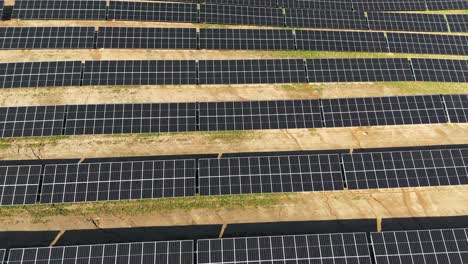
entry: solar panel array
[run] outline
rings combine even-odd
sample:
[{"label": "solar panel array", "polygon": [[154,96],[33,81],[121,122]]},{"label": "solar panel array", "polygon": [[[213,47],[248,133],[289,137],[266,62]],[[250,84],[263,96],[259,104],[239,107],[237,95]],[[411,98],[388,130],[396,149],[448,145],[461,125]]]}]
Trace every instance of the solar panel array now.
[{"label": "solar panel array", "polygon": [[94,27],[0,27],[0,49],[94,49],[94,35],[95,31]]},{"label": "solar panel array", "polygon": [[345,0],[310,0],[306,1],[302,0],[278,0],[279,5],[280,7],[296,9],[311,9],[334,10],[352,10],[352,5],[351,1]]},{"label": "solar panel array", "polygon": [[304,65],[304,61],[299,59],[272,59],[268,60],[207,60],[199,61],[199,84],[248,84],[271,83],[303,83],[307,82]]},{"label": "solar panel array", "polygon": [[445,1],[437,0],[425,0],[428,8],[428,10],[464,10],[468,9],[468,2],[464,0],[443,0]]},{"label": "solar panel array", "polygon": [[195,186],[196,164],[195,160],[159,160],[157,161],[138,161],[126,162],[50,165],[46,165],[40,198],[40,203],[69,203],[103,201],[130,200],[182,197],[195,196]]},{"label": "solar panel array", "polygon": [[[5,0],[0,0],[0,18],[3,18],[4,1]],[[1,254],[0,252],[0,256],[1,258]],[[0,261],[2,260],[0,257]]]},{"label": "solar panel array", "polygon": [[286,24],[288,27],[309,28],[318,28],[341,29],[356,29],[365,30],[369,29],[367,20],[363,12],[341,11],[319,10],[293,9],[288,9],[286,12]]},{"label": "solar panel array", "polygon": [[173,22],[185,22],[194,23],[198,22],[197,5],[196,3],[179,3],[157,2],[148,2],[126,1],[119,1],[111,0],[109,5],[108,18],[110,20],[139,21],[150,21]]},{"label": "solar panel array", "polygon": [[450,122],[455,123],[468,123],[468,95],[466,94],[463,94],[459,95],[444,95],[443,97],[447,110],[447,112]]},{"label": "solar panel array", "polygon": [[414,79],[410,63],[407,59],[380,59],[320,59],[306,60],[309,82],[366,82],[389,81],[413,81]]},{"label": "solar panel array", "polygon": [[466,263],[468,258],[468,229],[442,229],[411,231],[389,231],[377,233],[371,233],[371,241],[374,252],[375,264],[384,264],[393,263],[397,264],[410,263]]},{"label": "solar panel array", "polygon": [[343,190],[343,181],[341,170],[339,155],[335,154],[329,155],[326,154],[322,155],[271,156],[260,157],[254,157],[199,159],[199,184],[200,194],[205,196],[262,193],[295,192],[328,191]]},{"label": "solar panel array", "polygon": [[185,60],[150,61],[146,60],[128,60],[126,61],[86,61],[84,65],[83,74],[83,85],[107,85],[105,86],[114,85],[181,85],[196,84],[197,73],[195,61]]},{"label": "solar panel array", "polygon": [[243,264],[252,263],[305,263],[324,264],[339,263],[372,264],[367,238],[365,233],[336,233],[337,234],[302,235],[298,235],[233,238],[198,240],[197,245],[197,263],[202,264],[210,264],[233,263]]},{"label": "solar panel array", "polygon": [[387,33],[387,37],[391,53],[408,53],[431,54],[463,55],[468,55],[468,47],[466,44],[468,41],[468,36],[450,35],[428,34],[413,34],[391,33]]},{"label": "solar panel array", "polygon": [[361,51],[372,52],[388,52],[387,41],[384,34],[379,32],[373,32],[329,31],[298,30],[297,30],[295,32],[297,47],[298,50],[307,50],[330,51],[348,51],[357,52]]},{"label": "solar panel array", "polygon": [[[22,166],[0,166],[0,206],[21,205],[35,204],[38,192],[41,170],[42,166],[28,165]],[[0,253],[0,262],[3,260]]]},{"label": "solar panel array", "polygon": [[197,49],[197,33],[195,28],[162,28],[112,27],[103,27],[98,29],[98,32],[96,44],[98,48],[129,49]]},{"label": "solar panel array", "polygon": [[6,252],[6,250],[4,249],[0,249],[0,264],[2,264],[5,258]]},{"label": "solar panel array", "polygon": [[211,29],[200,29],[200,49],[219,50],[295,50],[295,45],[293,31],[289,30],[273,30],[251,29]]},{"label": "solar panel array", "polygon": [[0,88],[18,88],[23,87],[27,88],[44,87],[69,86],[80,86],[81,80],[81,71],[82,65],[80,61],[58,61],[56,62],[35,62],[13,63],[0,63]]},{"label": "solar panel array", "polygon": [[[355,10],[368,11],[404,11],[406,10],[411,11],[426,10],[427,8],[425,0],[351,0]],[[441,0],[436,0],[439,1]]]},{"label": "solar panel array", "polygon": [[446,150],[426,150],[383,152],[343,154],[344,173],[349,189],[367,189],[390,188],[417,187],[435,186],[458,185],[468,184],[468,149],[448,149]]},{"label": "solar panel array", "polygon": [[275,0],[200,0],[201,3],[211,4],[218,5],[225,5],[244,6],[248,6],[269,7],[277,7],[277,1]]},{"label": "solar panel array", "polygon": [[47,263],[57,262],[73,264],[112,263],[147,263],[170,264],[193,264],[194,258],[194,242],[187,240],[185,241],[170,241],[144,242],[113,244],[89,245],[58,247],[30,248],[15,248],[9,250],[8,264],[24,264]]},{"label": "solar panel array", "polygon": [[421,124],[444,123],[448,122],[443,102],[441,96],[436,95],[432,96],[412,96],[390,97],[360,98],[332,99],[326,99],[322,100],[323,112],[325,124],[326,127],[345,127],[368,126],[402,125]]},{"label": "solar panel array", "polygon": [[86,20],[106,20],[106,0],[43,0],[39,1],[33,0],[15,0],[15,3],[12,14],[12,19],[35,20],[42,19],[46,20],[61,19]]},{"label": "solar panel array", "polygon": [[81,135],[104,134],[152,133],[169,132],[183,132],[196,130],[196,103],[163,103],[161,104],[124,104],[90,105],[72,105],[68,106],[68,112],[64,129],[64,135]]},{"label": "solar panel array", "polygon": [[245,25],[268,26],[284,26],[284,20],[282,12],[282,9],[276,8],[256,7],[238,6],[216,5],[202,4],[200,10],[200,23],[217,24],[236,24]]},{"label": "solar panel array", "polygon": [[412,59],[412,65],[414,70],[416,81],[448,82],[468,82],[468,60],[458,60],[436,59]]},{"label": "solar panel array", "polygon": [[322,127],[322,122],[320,105],[320,101],[316,100],[297,100],[295,101],[261,101],[239,102],[217,102],[199,103],[199,125],[201,131],[245,130],[270,129],[316,128]]},{"label": "solar panel array", "polygon": [[446,15],[447,21],[448,24],[451,32],[468,32],[468,15],[463,15],[459,14],[461,15]]},{"label": "solar panel array", "polygon": [[62,135],[63,131],[62,132],[66,111],[66,106],[29,106],[25,107],[0,107],[0,138],[21,137],[41,137]]},{"label": "solar panel array", "polygon": [[447,22],[446,21],[444,15],[430,14],[399,13],[389,13],[369,12],[368,15],[369,26],[371,30],[405,31],[422,32],[426,31],[441,32],[448,32]]}]

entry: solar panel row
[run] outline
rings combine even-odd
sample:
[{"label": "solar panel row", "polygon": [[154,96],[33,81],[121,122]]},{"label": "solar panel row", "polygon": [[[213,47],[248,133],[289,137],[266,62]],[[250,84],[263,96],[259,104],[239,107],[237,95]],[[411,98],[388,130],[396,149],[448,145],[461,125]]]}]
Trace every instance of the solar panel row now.
[{"label": "solar panel row", "polygon": [[[86,86],[145,85],[243,84],[282,83],[360,82],[403,81],[468,82],[468,61],[464,60],[432,59],[403,59],[397,58],[377,59],[311,59],[307,60],[295,59],[239,60],[157,61],[87,61],[83,64],[79,61],[44,62],[8,63],[0,64],[0,88],[25,88],[48,87]],[[416,45],[411,48],[419,49],[423,47]]]},{"label": "solar panel row", "polygon": [[387,52],[398,53],[440,54],[457,55],[468,55],[467,36],[430,34],[392,33],[370,32],[293,30],[241,29],[200,29],[199,35],[195,28],[140,28],[118,27],[103,27],[98,30],[96,41],[94,39],[95,28],[90,27],[6,27],[0,29],[0,49],[49,49],[82,48],[91,49],[95,46],[99,48],[132,49],[176,49],[245,50],[308,50],[341,51]]},{"label": "solar panel row", "polygon": [[451,32],[468,32],[468,15],[464,15],[460,14],[461,15],[446,15],[447,21]]},{"label": "solar panel row", "polygon": [[264,193],[335,191],[342,190],[346,187],[350,190],[459,185],[468,185],[468,148],[437,149],[426,149],[370,151],[347,154],[282,154],[212,158],[107,162],[0,166],[0,206],[33,204],[38,203],[49,204],[168,198],[202,196],[230,195]]},{"label": "solar panel row", "polygon": [[[426,1],[389,0],[379,1],[355,0],[351,1],[341,0],[328,1],[320,0],[309,1],[295,0],[279,0],[280,7],[276,7],[276,1],[267,1],[251,0],[247,1],[231,0],[205,0],[198,11],[197,3],[183,2],[176,3],[162,2],[110,1],[109,11],[106,12],[106,0],[83,0],[61,1],[43,0],[45,1],[17,0],[11,17],[15,19],[75,19],[98,20],[147,21],[228,24],[235,24],[265,26],[280,26],[322,28],[345,29],[423,31],[433,31],[448,32],[448,27],[444,15],[432,14],[388,13],[369,12],[367,17],[363,11],[410,10],[426,10]],[[462,9],[468,9],[468,3],[464,0],[442,1],[433,1],[427,0],[430,7]],[[448,15],[449,25],[451,20],[456,18],[466,20],[466,15]],[[456,24],[453,31],[458,31]],[[358,10],[354,12],[352,5]],[[283,15],[283,7],[287,9]],[[466,22],[461,25],[466,28]]]},{"label": "solar panel row", "polygon": [[0,134],[1,138],[22,137],[35,137],[61,135],[124,134],[145,133],[238,130],[287,129],[333,127],[348,127],[425,124],[454,122],[455,123],[467,123],[468,95],[450,95],[444,96],[434,95],[432,96],[411,96],[309,100],[196,103],[125,104],[93,105],[44,106],[30,107],[0,107]]}]

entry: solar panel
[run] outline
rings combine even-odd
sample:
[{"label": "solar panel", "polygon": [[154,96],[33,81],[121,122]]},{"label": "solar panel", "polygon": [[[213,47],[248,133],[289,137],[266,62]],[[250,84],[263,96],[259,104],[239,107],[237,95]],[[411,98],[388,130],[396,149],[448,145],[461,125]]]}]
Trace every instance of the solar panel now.
[{"label": "solar panel", "polygon": [[445,263],[450,264],[463,263],[467,263],[468,257],[468,229],[435,229],[433,230],[401,231],[389,231],[377,233],[371,233],[371,240],[376,264],[383,264],[392,263],[396,264],[411,263]]},{"label": "solar panel", "polygon": [[414,80],[409,61],[401,58],[381,59],[378,58],[374,59],[314,59],[306,61],[309,80],[309,82],[366,82],[389,81],[412,81]]},{"label": "solar panel", "polygon": [[349,189],[369,189],[392,188],[439,186],[468,184],[468,149],[448,149],[444,150],[425,150],[403,151],[383,152],[344,154],[342,156],[344,167],[344,173]]},{"label": "solar panel", "polygon": [[113,134],[144,133],[179,132],[196,131],[196,103],[168,103],[166,104],[118,104],[96,105],[72,105],[68,106],[68,111],[64,133],[66,135]]},{"label": "solar panel", "polygon": [[311,128],[317,128],[322,126],[322,122],[320,104],[319,100],[292,100],[290,101],[260,101],[238,102],[219,102],[199,103],[199,123],[201,131],[241,130],[278,129]]},{"label": "solar panel", "polygon": [[103,27],[99,29],[97,37],[97,48],[129,49],[197,49],[197,33],[195,28],[152,28],[130,27]]},{"label": "solar panel", "polygon": [[372,126],[397,125],[425,124],[440,123],[446,123],[447,119],[441,96],[435,95],[433,96],[414,96],[363,98],[329,99],[322,100],[325,123],[325,127],[349,127]]},{"label": "solar panel", "polygon": [[459,95],[443,95],[443,97],[447,110],[450,122],[455,123],[468,123],[468,95],[466,94],[461,94]]},{"label": "solar panel", "polygon": [[340,29],[356,29],[369,30],[367,20],[363,12],[339,11],[318,10],[298,9],[286,9],[286,24],[288,27],[309,28],[314,28],[321,29],[319,28]]},{"label": "solar panel", "polygon": [[8,264],[24,264],[47,263],[57,262],[71,264],[82,264],[101,263],[105,264],[116,263],[147,263],[170,264],[192,264],[194,256],[193,247],[193,241],[160,241],[156,242],[143,242],[115,244],[87,245],[58,247],[28,248],[21,248],[11,249],[8,260]]},{"label": "solar panel", "polygon": [[353,264],[372,264],[371,260],[367,238],[365,233],[336,233],[334,234],[296,235],[280,236],[253,237],[237,238],[232,238],[201,240],[197,240],[197,263],[202,264],[233,263],[241,264],[254,263],[298,263],[329,264],[333,263],[340,264],[346,263]]},{"label": "solar panel", "polygon": [[448,21],[448,25],[450,29],[451,32],[468,32],[468,15],[446,15],[447,21]]},{"label": "solar panel", "polygon": [[326,191],[343,190],[343,181],[340,164],[339,155],[334,154],[330,155],[326,154],[322,155],[273,156],[259,157],[246,157],[202,159],[199,160],[199,181],[200,195],[204,196],[217,195],[228,195],[262,193],[297,192]]},{"label": "solar panel", "polygon": [[436,54],[459,55],[468,55],[468,46],[465,44],[468,43],[468,36],[452,35],[428,34],[419,34],[397,33],[387,33],[387,36],[390,52],[395,53],[404,53],[427,54]]},{"label": "solar panel", "polygon": [[370,11],[417,11],[422,10],[422,11],[427,9],[426,5],[426,1],[418,0],[352,0],[352,5],[355,10]]},{"label": "solar panel", "polygon": [[6,252],[6,250],[4,249],[0,249],[0,264],[2,264],[5,258]]},{"label": "solar panel", "polygon": [[0,134],[1,138],[20,137],[27,137],[50,136],[62,135],[62,130],[64,122],[66,110],[66,106],[28,106],[24,107],[0,107]]},{"label": "solar panel", "polygon": [[448,27],[444,15],[434,14],[401,13],[384,13],[370,12],[366,15],[368,15],[369,26],[371,30],[405,31],[422,32],[426,31],[431,32],[448,32]]},{"label": "solar panel", "polygon": [[46,87],[69,86],[79,86],[81,81],[81,71],[82,63],[79,61],[60,61],[56,62],[34,62],[12,63],[0,63],[0,88],[27,88]]},{"label": "solar panel", "polygon": [[458,60],[436,59],[410,59],[414,70],[416,81],[422,81],[445,82],[468,82],[468,60]]},{"label": "solar panel", "polygon": [[94,37],[95,29],[92,27],[0,27],[0,49],[94,49]]},{"label": "solar panel", "polygon": [[196,84],[196,62],[189,60],[159,61],[131,60],[125,61],[86,61],[84,65],[82,86],[111,85],[173,85]]},{"label": "solar panel", "polygon": [[294,36],[292,30],[279,30],[257,29],[208,29],[200,29],[200,49],[225,50],[294,50],[295,48]]},{"label": "solar panel", "polygon": [[272,59],[268,60],[209,60],[199,61],[199,84],[247,84],[270,83],[303,83],[307,82],[305,70],[304,61],[297,59]]},{"label": "solar panel", "polygon": [[426,0],[426,5],[427,3],[428,10],[464,10],[468,9],[468,2],[465,0]]},{"label": "solar panel", "polygon": [[55,19],[92,20],[106,20],[106,0],[42,0],[38,1],[34,0],[15,0],[15,3],[12,14],[12,19],[18,19],[31,20],[44,19],[48,20]]},{"label": "solar panel", "polygon": [[217,5],[202,4],[200,10],[200,23],[217,24],[233,24],[246,25],[269,26],[284,26],[284,20],[282,12],[282,9],[277,8],[255,7],[239,6]]},{"label": "solar panel", "polygon": [[[3,18],[4,1],[5,0],[0,0],[0,19]],[[1,258],[1,253],[0,252],[0,256]],[[0,260],[1,262],[1,259]]]},{"label": "solar panel", "polygon": [[[37,198],[42,166],[38,165],[30,166],[25,165],[23,166],[0,166],[0,206],[24,205],[35,204]],[[3,259],[0,253],[0,263]]]},{"label": "solar panel", "polygon": [[40,203],[69,203],[103,201],[132,200],[164,198],[195,196],[195,184],[196,164],[195,160],[159,160],[157,161],[141,161],[98,163],[64,164],[46,165],[40,198]]},{"label": "solar panel", "polygon": [[202,3],[218,5],[224,5],[245,6],[249,6],[268,7],[277,7],[277,5],[276,0],[201,0]]},{"label": "solar panel", "polygon": [[387,40],[386,39],[384,33],[378,32],[363,32],[341,31],[323,31],[301,30],[296,30],[295,33],[296,37],[297,49],[300,50],[334,51],[351,51],[355,52],[359,51],[372,52],[388,52]]},{"label": "solar panel", "polygon": [[278,0],[279,6],[284,8],[305,9],[312,9],[335,10],[352,10],[352,6],[350,1],[342,0],[306,0],[308,1],[300,0]]},{"label": "solar panel", "polygon": [[174,22],[183,22],[194,23],[198,22],[197,7],[197,3],[177,3],[155,2],[118,1],[111,0],[109,5],[108,18],[110,20],[142,21],[151,21]]}]

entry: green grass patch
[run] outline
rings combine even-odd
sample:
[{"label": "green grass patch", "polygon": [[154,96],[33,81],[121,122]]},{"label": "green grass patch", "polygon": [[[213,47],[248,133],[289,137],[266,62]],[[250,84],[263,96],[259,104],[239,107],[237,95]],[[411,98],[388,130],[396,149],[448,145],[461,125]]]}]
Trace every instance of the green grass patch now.
[{"label": "green grass patch", "polygon": [[285,202],[290,200],[293,194],[254,194],[250,195],[214,196],[206,197],[199,196],[187,198],[174,198],[150,200],[129,201],[107,202],[73,204],[51,205],[41,205],[39,204],[30,206],[10,207],[0,207],[0,213],[1,217],[8,217],[25,215],[31,217],[35,221],[39,222],[51,217],[60,216],[131,216],[148,214],[154,212],[165,212],[177,210],[206,209],[229,209],[251,207],[271,207]]}]

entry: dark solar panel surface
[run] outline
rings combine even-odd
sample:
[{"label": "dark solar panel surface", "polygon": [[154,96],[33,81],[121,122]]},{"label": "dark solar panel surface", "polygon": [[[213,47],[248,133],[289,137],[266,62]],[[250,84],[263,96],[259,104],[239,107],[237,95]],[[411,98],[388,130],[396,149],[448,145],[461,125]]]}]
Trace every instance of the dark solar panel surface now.
[{"label": "dark solar panel surface", "polygon": [[296,37],[297,49],[300,50],[336,51],[348,51],[379,52],[388,52],[387,42],[384,34],[379,32],[368,32],[334,31],[324,31],[302,30],[296,30],[295,33]]},{"label": "dark solar panel surface", "polygon": [[426,1],[422,0],[351,0],[354,10],[371,11],[402,11],[421,10],[425,10],[427,9],[426,5]]},{"label": "dark solar panel surface", "polygon": [[450,122],[455,123],[468,123],[468,94],[460,94],[458,95],[443,95],[443,97],[447,110],[450,121]]},{"label": "dark solar panel surface", "polygon": [[467,263],[468,253],[468,229],[440,229],[438,230],[404,231],[390,231],[375,233],[370,233],[376,264],[386,264],[390,263],[394,264],[415,263],[444,263],[448,264]]},{"label": "dark solar panel surface", "polygon": [[409,62],[405,59],[311,59],[306,61],[309,79],[309,82],[364,82],[387,81],[413,81],[414,79]]},{"label": "dark solar panel surface", "polygon": [[402,125],[419,124],[446,123],[447,119],[441,96],[435,95],[433,96],[379,97],[369,98],[324,99],[322,101],[325,123],[325,127],[344,127],[367,126]]},{"label": "dark solar panel surface", "polygon": [[325,155],[278,156],[258,157],[224,158],[202,159],[199,160],[199,181],[200,195],[227,195],[261,193],[296,192],[327,191],[343,190],[343,180],[341,172],[339,155]]},{"label": "dark solar panel surface", "polygon": [[[6,250],[4,249],[0,249],[0,263],[3,263],[6,253]],[[0,10],[1,11],[1,8]],[[1,15],[1,12],[0,13]]]},{"label": "dark solar panel surface", "polygon": [[[0,206],[23,205],[35,204],[36,202],[38,191],[41,172],[41,165],[35,165],[31,166],[25,165],[23,166],[0,166]],[[3,260],[0,251],[0,262]]]},{"label": "dark solar panel surface", "polygon": [[277,7],[277,1],[275,0],[201,0],[202,3],[218,5],[223,5],[244,6],[249,6],[268,7]]},{"label": "dark solar panel surface", "polygon": [[417,82],[418,81],[446,82],[468,82],[468,60],[459,60],[437,59],[413,59],[411,60]]},{"label": "dark solar panel surface", "polygon": [[200,10],[200,23],[219,24],[231,24],[246,25],[269,26],[284,26],[284,20],[282,12],[282,9],[278,8],[255,7],[239,6],[216,5],[202,4]]},{"label": "dark solar panel surface", "polygon": [[426,5],[427,3],[428,10],[464,10],[468,9],[468,1],[464,0],[426,0]]},{"label": "dark solar panel surface", "polygon": [[459,55],[468,55],[468,36],[432,34],[421,34],[399,33],[387,33],[388,44],[391,52],[394,53],[403,53],[426,54],[436,54]]},{"label": "dark solar panel surface", "polygon": [[371,30],[405,31],[420,32],[448,32],[448,28],[444,15],[434,14],[426,14],[404,13],[387,13],[369,12],[368,17],[369,25]]},{"label": "dark solar panel surface", "polygon": [[45,168],[40,199],[41,203],[69,203],[103,201],[132,200],[164,198],[195,196],[195,184],[196,164],[195,160],[159,160],[157,161],[139,161],[123,162],[46,165]]},{"label": "dark solar panel surface", "polygon": [[86,61],[84,65],[83,76],[83,85],[171,85],[196,84],[196,65],[195,61],[186,60],[170,61],[157,61],[130,60],[126,61]]},{"label": "dark solar panel surface", "polygon": [[367,189],[390,188],[417,187],[436,186],[457,185],[468,184],[468,149],[447,149],[445,150],[426,150],[383,152],[344,154],[342,156],[344,167],[344,172],[349,189]]},{"label": "dark solar panel surface", "polygon": [[146,263],[169,264],[193,264],[194,258],[194,254],[193,250],[194,246],[193,241],[159,241],[157,242],[146,242],[115,244],[87,245],[59,247],[29,248],[21,248],[11,249],[9,254],[8,263],[13,264],[26,264],[49,263],[86,264],[101,263],[105,264],[110,263]]},{"label": "dark solar panel surface", "polygon": [[294,36],[292,30],[279,30],[257,29],[211,29],[200,29],[200,49],[227,50],[295,50]]},{"label": "dark solar panel surface", "polygon": [[129,49],[197,49],[197,33],[195,28],[150,28],[128,27],[100,27],[97,36],[97,48]]},{"label": "dark solar panel surface", "polygon": [[460,14],[458,15],[446,15],[449,27],[451,32],[468,32],[468,15],[464,15]]},{"label": "dark solar panel surface", "polygon": [[272,59],[270,60],[209,60],[199,61],[199,80],[200,84],[247,84],[270,83],[303,83],[307,82],[303,60],[295,59]]},{"label": "dark solar panel surface", "polygon": [[109,5],[108,18],[110,20],[142,21],[180,22],[185,22],[194,23],[198,22],[197,13],[197,3],[179,3],[157,2],[144,2],[122,1],[117,1],[111,0]]},{"label": "dark solar panel surface", "polygon": [[66,107],[64,106],[29,106],[25,107],[4,107],[0,108],[0,134],[1,138],[20,137],[29,137],[52,136],[61,135],[65,117]]},{"label": "dark solar panel surface", "polygon": [[322,127],[322,121],[319,100],[292,100],[290,101],[260,101],[238,102],[219,102],[199,103],[200,131],[206,131],[239,130],[276,129],[313,128]]},{"label": "dark solar panel surface", "polygon": [[12,14],[12,19],[35,20],[41,19],[50,20],[56,19],[81,20],[106,20],[106,0],[30,0],[16,0],[15,3]]},{"label": "dark solar panel surface", "polygon": [[202,240],[197,240],[197,263],[202,264],[210,264],[233,263],[241,264],[256,263],[290,263],[337,264],[372,264],[367,238],[365,233],[336,233],[334,234],[304,235],[285,236],[233,238]]},{"label": "dark solar panel surface", "polygon": [[94,35],[95,31],[94,27],[0,27],[0,49],[94,49]]},{"label": "dark solar panel surface", "polygon": [[196,103],[169,103],[165,104],[119,104],[97,105],[69,105],[64,135],[104,134],[152,133],[167,132],[176,132],[195,131],[196,127]]},{"label": "dark solar panel surface", "polygon": [[[0,0],[0,19],[3,18],[4,1],[5,0]],[[2,260],[0,257],[0,264]],[[0,252],[0,256],[1,258],[1,254]]]},{"label": "dark solar panel surface", "polygon": [[367,20],[363,12],[340,11],[318,10],[296,9],[286,9],[286,24],[288,27],[309,28],[349,29],[360,29],[365,30],[369,29],[368,26]]},{"label": "dark solar panel surface", "polygon": [[60,61],[56,62],[35,62],[13,63],[4,63],[0,64],[0,88],[25,88],[46,87],[69,86],[79,86],[81,79],[81,71],[82,65],[80,61]]},{"label": "dark solar panel surface", "polygon": [[305,9],[311,9],[334,10],[352,10],[352,6],[351,1],[341,0],[306,0],[308,1],[300,0],[278,0],[279,6],[284,8]]}]

